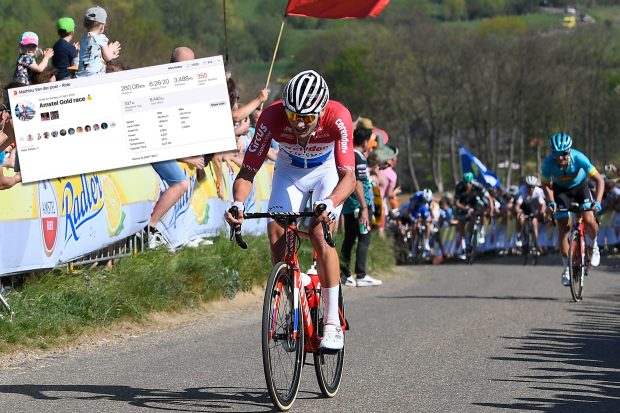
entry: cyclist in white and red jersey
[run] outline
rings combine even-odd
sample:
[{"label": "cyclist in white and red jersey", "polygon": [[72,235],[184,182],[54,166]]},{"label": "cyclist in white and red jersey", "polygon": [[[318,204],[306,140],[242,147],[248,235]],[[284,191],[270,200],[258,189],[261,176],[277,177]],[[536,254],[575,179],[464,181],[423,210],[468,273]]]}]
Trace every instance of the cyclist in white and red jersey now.
[{"label": "cyclist in white and red jersey", "polygon": [[[336,250],[328,246],[324,240],[322,227],[319,222],[325,220],[332,224],[337,220],[343,203],[355,188],[355,162],[352,138],[352,122],[350,112],[340,103],[329,99],[329,91],[325,81],[316,71],[308,70],[295,75],[284,87],[282,100],[276,102],[264,110],[257,121],[255,135],[247,149],[241,169],[233,184],[234,205],[242,212],[253,187],[253,178],[264,162],[273,139],[280,144],[276,161],[268,212],[288,212],[303,211],[311,194],[314,208],[321,203],[326,205],[326,211],[311,223],[310,239],[318,255],[318,267],[326,311],[324,334],[320,347],[339,351],[345,344],[338,312],[338,302],[340,283],[339,259]],[[283,228],[275,222],[269,222],[268,229],[273,263],[284,259]],[[241,225],[242,218],[234,218],[229,211],[225,218],[232,226]]]}]

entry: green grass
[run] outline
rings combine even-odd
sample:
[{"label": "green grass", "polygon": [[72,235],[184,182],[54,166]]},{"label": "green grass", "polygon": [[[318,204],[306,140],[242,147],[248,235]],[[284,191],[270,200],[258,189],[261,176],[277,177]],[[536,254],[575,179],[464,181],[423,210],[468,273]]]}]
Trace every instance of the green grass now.
[{"label": "green grass", "polygon": [[[202,304],[214,300],[232,298],[240,291],[249,291],[255,286],[264,284],[269,274],[271,267],[267,237],[247,237],[248,249],[242,250],[226,239],[217,239],[213,245],[184,249],[174,254],[162,249],[151,251],[124,259],[109,270],[103,269],[82,270],[70,273],[56,269],[42,276],[37,281],[11,291],[8,296],[14,315],[12,322],[6,317],[0,319],[0,353],[17,348],[45,348],[71,341],[83,333],[106,327],[120,321],[144,322],[152,312],[175,312],[198,307]],[[374,236],[371,246],[369,261],[369,272],[380,274],[389,271],[394,261],[387,241]],[[310,263],[312,250],[309,243],[305,240],[300,251],[300,262],[302,269],[307,269]],[[336,237],[338,248],[342,242],[342,234]]]}]

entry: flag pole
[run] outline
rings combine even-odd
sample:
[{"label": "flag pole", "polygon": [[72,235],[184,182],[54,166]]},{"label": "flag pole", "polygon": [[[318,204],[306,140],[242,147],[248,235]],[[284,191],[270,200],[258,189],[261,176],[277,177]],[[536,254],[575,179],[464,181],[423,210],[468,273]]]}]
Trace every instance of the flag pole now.
[{"label": "flag pole", "polygon": [[224,61],[225,65],[228,64],[229,55],[228,52],[227,30],[226,7],[226,0],[223,0],[223,13],[224,33],[224,53],[225,51],[224,57]]},{"label": "flag pole", "polygon": [[[273,54],[271,63],[268,74],[266,83],[265,88],[268,88],[274,65],[277,53],[281,39],[286,19],[286,13],[283,17],[278,37]],[[260,110],[262,110],[264,102],[260,105]]]}]

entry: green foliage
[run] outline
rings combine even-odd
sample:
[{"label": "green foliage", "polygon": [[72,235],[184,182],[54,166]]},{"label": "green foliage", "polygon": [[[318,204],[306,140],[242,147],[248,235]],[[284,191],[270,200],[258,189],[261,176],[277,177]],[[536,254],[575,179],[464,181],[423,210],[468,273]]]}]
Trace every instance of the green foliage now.
[{"label": "green foliage", "polygon": [[[323,71],[328,83],[332,85],[331,89],[331,93],[344,101],[348,102],[349,109],[355,113],[363,113],[371,109],[367,104],[368,100],[373,98],[376,92],[376,81],[374,77],[367,67],[366,57],[369,53],[368,49],[361,45],[344,49],[327,65]],[[336,79],[347,79],[347,82],[337,82]]]},{"label": "green foliage", "polygon": [[446,0],[442,2],[442,17],[446,20],[460,20],[465,17],[466,13],[466,0]]}]

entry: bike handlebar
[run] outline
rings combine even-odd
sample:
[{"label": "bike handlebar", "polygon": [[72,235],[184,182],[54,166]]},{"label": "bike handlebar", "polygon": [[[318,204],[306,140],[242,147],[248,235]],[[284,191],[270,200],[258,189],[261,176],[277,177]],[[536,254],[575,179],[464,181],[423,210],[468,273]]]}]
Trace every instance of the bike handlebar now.
[{"label": "bike handlebar", "polygon": [[[315,211],[297,212],[274,212],[252,213],[243,213],[243,219],[271,218],[277,221],[280,220],[284,220],[288,223],[292,222],[298,218],[311,217],[319,217],[326,209],[326,204],[319,204]],[[231,229],[230,236],[231,241],[234,238],[237,244],[243,249],[247,249],[247,244],[243,239],[241,233],[241,224],[234,227],[230,225]],[[335,248],[335,242],[334,242],[327,222],[321,221],[325,241],[330,247]],[[238,218],[239,214],[239,210],[236,206],[232,206],[229,211],[234,218]]]}]

